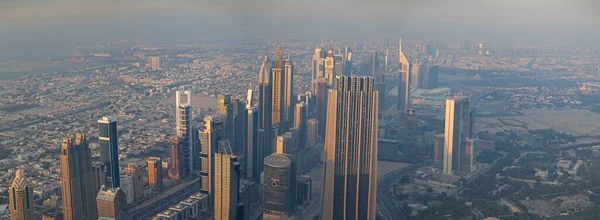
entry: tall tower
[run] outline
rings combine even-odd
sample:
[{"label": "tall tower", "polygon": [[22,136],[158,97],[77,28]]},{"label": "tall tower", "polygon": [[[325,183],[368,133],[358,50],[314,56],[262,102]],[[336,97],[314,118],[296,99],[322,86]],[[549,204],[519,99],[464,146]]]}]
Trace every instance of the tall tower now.
[{"label": "tall tower", "polygon": [[325,147],[325,164],[321,203],[321,219],[375,219],[376,211],[377,174],[378,92],[374,90],[374,79],[370,77],[343,76],[336,79],[334,86],[329,92],[329,98]]},{"label": "tall tower", "polygon": [[299,149],[304,149],[306,146],[306,123],[307,117],[305,107],[306,109],[306,106],[304,102],[298,102],[296,105],[295,109],[294,120],[294,127],[298,129],[299,131],[298,137],[299,141],[299,146],[296,147]]},{"label": "tall tower", "polygon": [[283,96],[284,115],[282,120],[284,120],[284,127],[282,132],[289,130],[292,126],[293,120],[293,116],[294,112],[293,111],[295,96],[293,95],[294,89],[293,85],[294,73],[294,66],[291,60],[288,58],[285,62],[285,74]]},{"label": "tall tower", "polygon": [[322,47],[316,47],[313,55],[311,73],[312,73],[311,77],[312,91],[314,91],[314,83],[316,79],[325,77],[324,69],[325,61],[325,56],[324,51]]},{"label": "tall tower", "polygon": [[258,144],[259,115],[259,111],[257,107],[253,106],[252,102],[253,98],[252,96],[253,92],[249,88],[246,103],[246,112],[245,125],[244,125],[246,129],[244,133],[246,141],[245,142],[245,150],[244,154],[246,158],[246,168],[245,172],[246,176],[246,179],[253,181],[260,179],[260,170],[261,165],[260,163],[262,159],[259,155],[263,155],[265,153],[260,152],[261,149]]},{"label": "tall tower", "polygon": [[417,120],[415,110],[411,109],[409,109],[406,114],[407,114],[406,121],[405,126],[406,124],[406,139],[405,146],[403,152],[404,156],[409,159],[416,159],[418,149],[417,148]]},{"label": "tall tower", "polygon": [[439,134],[435,136],[433,154],[433,168],[436,169],[441,170],[443,169],[444,153],[444,143],[445,139],[444,134]]},{"label": "tall tower", "polygon": [[[64,220],[94,220],[98,217],[96,208],[95,193],[93,187],[93,174],[91,154],[87,137],[82,134],[77,134],[75,138],[64,138],[62,144],[60,156],[61,184]],[[119,179],[118,174],[115,179]]]},{"label": "tall tower", "polygon": [[236,99],[232,99],[230,94],[223,95],[218,95],[217,114],[222,114],[225,118],[225,137],[230,143],[234,151],[238,150],[241,148],[238,144],[244,144],[242,140],[238,141],[240,134],[237,134],[241,132],[240,127],[239,109],[240,105],[239,101]]},{"label": "tall tower", "polygon": [[156,190],[161,190],[163,187],[163,177],[162,166],[162,162],[161,158],[155,157],[150,157],[147,162],[148,178],[149,188]]},{"label": "tall tower", "polygon": [[128,220],[130,219],[127,213],[127,205],[125,195],[120,188],[108,188],[104,185],[100,190],[96,198],[97,208],[99,218],[105,219],[109,219]]},{"label": "tall tower", "polygon": [[[192,96],[190,91],[176,91],[176,133],[178,138],[182,145],[182,153],[183,163],[182,167],[186,173],[191,173],[194,169],[194,162],[197,156],[197,151],[194,147],[191,120],[192,122],[192,105],[191,98]],[[183,102],[183,95],[187,96],[186,97],[186,102]]]},{"label": "tall tower", "polygon": [[461,170],[460,166],[461,164],[461,153],[464,149],[465,142],[469,136],[470,126],[470,102],[468,98],[460,98],[446,99],[445,120],[445,131],[444,135],[445,139],[444,144],[444,150],[443,173],[447,175],[454,175],[456,172]]},{"label": "tall tower", "polygon": [[215,165],[215,183],[214,202],[214,220],[237,220],[237,209],[239,192],[240,165],[237,157],[233,153],[228,140],[223,141],[219,141],[219,152],[215,153],[215,157],[214,161]]},{"label": "tall tower", "polygon": [[331,45],[328,51],[327,56],[325,59],[325,78],[327,79],[327,83],[330,85],[332,85],[334,80],[335,74],[334,70],[335,66],[335,62],[333,52]]},{"label": "tall tower", "polygon": [[329,87],[326,78],[316,79],[316,118],[320,123],[319,122],[318,134],[324,135],[325,133],[326,123],[325,123],[327,116],[328,91]]},{"label": "tall tower", "polygon": [[[273,106],[272,91],[272,84],[271,63],[268,57],[265,57],[261,66],[259,73],[259,101],[258,105],[259,115],[258,124],[259,122],[258,133],[258,158],[260,162],[268,155],[273,152],[274,136],[273,135],[272,110]],[[262,166],[259,166],[258,170],[258,176],[262,171]]]},{"label": "tall tower", "polygon": [[319,134],[318,131],[319,124],[317,120],[313,118],[309,119],[308,119],[306,123],[307,128],[307,132],[306,142],[307,146],[311,146],[316,144],[317,143]]},{"label": "tall tower", "polygon": [[144,195],[144,174],[143,167],[135,164],[128,164],[126,168],[125,169],[125,173],[132,176],[133,182],[132,180],[133,188],[133,197],[135,201],[139,201]]},{"label": "tall tower", "polygon": [[407,112],[410,101],[410,83],[411,79],[410,74],[410,64],[407,59],[402,50],[401,38],[399,41],[399,67],[400,67],[399,71],[399,75],[398,96],[398,102],[397,107],[399,111],[403,113]]},{"label": "tall tower", "polygon": [[224,128],[225,119],[223,115],[217,114],[209,115],[204,118],[204,130],[199,131],[199,135],[201,147],[200,153],[201,165],[200,175],[201,183],[201,192],[210,195],[211,199],[214,192],[214,155],[218,148],[218,142],[225,139],[225,133]]},{"label": "tall tower", "polygon": [[263,219],[267,220],[272,219],[274,220],[285,219],[293,214],[296,209],[296,191],[297,175],[296,164],[292,155],[280,153],[274,153],[264,159],[264,171],[265,169],[263,188]]},{"label": "tall tower", "polygon": [[24,168],[20,167],[17,171],[14,179],[9,189],[9,198],[10,220],[35,220],[35,211],[33,195],[33,189],[30,185],[25,175]]},{"label": "tall tower", "polygon": [[422,80],[421,63],[420,63],[417,61],[415,61],[411,66],[411,76],[410,87],[413,88],[420,88],[422,84]]},{"label": "tall tower", "polygon": [[277,51],[275,56],[275,60],[273,63],[271,72],[272,74],[272,97],[272,119],[273,127],[278,127],[278,133],[282,133],[284,130],[283,122],[284,116],[284,109],[285,71],[281,55],[282,51],[281,46]]},{"label": "tall tower", "polygon": [[98,121],[99,135],[99,142],[101,153],[101,161],[106,165],[107,169],[107,178],[111,178],[111,184],[114,188],[118,188],[120,186],[119,159],[118,135],[117,126],[117,119],[110,117],[104,117]]},{"label": "tall tower", "polygon": [[185,146],[183,141],[175,137],[169,139],[169,163],[168,174],[169,178],[176,180],[180,180],[185,177],[187,173],[185,172],[184,161],[184,150]]}]

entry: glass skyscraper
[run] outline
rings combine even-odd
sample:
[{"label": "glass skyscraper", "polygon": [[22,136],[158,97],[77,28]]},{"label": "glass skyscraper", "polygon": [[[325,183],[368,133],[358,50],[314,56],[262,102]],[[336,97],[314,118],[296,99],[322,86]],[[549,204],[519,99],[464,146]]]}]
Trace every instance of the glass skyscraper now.
[{"label": "glass skyscraper", "polygon": [[101,159],[103,163],[107,165],[107,177],[110,177],[111,181],[111,185],[114,189],[120,187],[119,162],[118,132],[117,131],[117,119],[110,117],[104,117],[98,121],[99,135],[99,142],[101,153]]}]

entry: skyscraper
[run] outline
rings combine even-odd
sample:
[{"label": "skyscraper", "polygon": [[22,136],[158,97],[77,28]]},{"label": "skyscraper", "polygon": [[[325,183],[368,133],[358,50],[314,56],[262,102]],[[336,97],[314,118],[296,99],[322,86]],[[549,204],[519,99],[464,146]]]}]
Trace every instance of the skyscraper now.
[{"label": "skyscraper", "polygon": [[96,198],[98,217],[103,219],[126,220],[132,219],[127,215],[127,204],[125,200],[125,195],[120,188],[108,188],[104,185],[100,190]]},{"label": "skyscraper", "polygon": [[398,97],[398,102],[397,107],[399,111],[403,113],[407,112],[410,101],[410,81],[411,83],[410,74],[410,64],[407,59],[402,50],[401,39],[399,42],[399,61],[400,65],[399,74]]},{"label": "skyscraper", "polygon": [[160,58],[157,56],[153,56],[149,57],[149,60],[152,71],[158,71],[160,68]]},{"label": "skyscraper", "polygon": [[185,143],[176,137],[173,137],[168,140],[169,148],[169,164],[168,175],[170,179],[179,180],[183,179],[187,174],[185,170],[184,163],[184,153]]},{"label": "skyscraper", "polygon": [[327,80],[327,84],[332,85],[334,80],[335,74],[335,69],[334,71],[335,65],[334,61],[335,63],[333,52],[331,45],[327,53],[327,57],[325,59],[325,77]]},{"label": "skyscraper", "polygon": [[[194,169],[194,162],[196,159],[198,154],[196,148],[194,148],[193,137],[192,133],[193,129],[191,124],[192,118],[192,107],[191,98],[192,96],[190,91],[176,91],[176,133],[179,140],[181,142],[183,155],[181,156],[183,160],[182,168],[186,174],[191,173]],[[182,102],[183,95],[187,96],[186,97],[186,103]]]},{"label": "skyscraper", "polygon": [[288,132],[285,133],[277,137],[277,141],[276,152],[291,154],[294,150],[295,146],[294,146],[292,133]]},{"label": "skyscraper", "polygon": [[[272,97],[272,73],[271,63],[268,57],[265,57],[261,66],[259,73],[259,99],[258,108],[259,112],[258,143],[258,160],[261,161],[274,150],[274,136],[273,132],[272,111],[273,102]],[[262,171],[262,166],[258,166],[258,176]]]},{"label": "skyscraper", "polygon": [[105,164],[101,162],[95,161],[92,163],[93,175],[93,188],[96,194],[100,189],[101,187],[102,186],[107,184],[107,180],[106,176],[107,172],[107,168]]},{"label": "skyscraper", "polygon": [[125,173],[132,176],[133,192],[133,198],[135,201],[139,201],[144,195],[144,168],[135,164],[128,164],[126,168],[125,169]]},{"label": "skyscraper", "polygon": [[263,148],[259,148],[258,143],[259,114],[258,108],[254,107],[252,103],[252,90],[248,90],[248,94],[246,104],[245,133],[244,131],[245,145],[246,145],[244,154],[246,159],[246,168],[245,172],[246,176],[246,179],[253,181],[260,179],[260,175],[261,159],[259,155],[265,154],[259,151]]},{"label": "skyscraper", "polygon": [[277,51],[271,68],[271,74],[272,96],[271,94],[272,102],[272,119],[273,127],[278,129],[278,133],[282,133],[285,132],[284,119],[284,105],[285,75],[285,71],[283,62],[282,57],[282,50],[280,46]]},{"label": "skyscraper", "polygon": [[323,79],[317,79],[316,82],[316,119],[320,122],[319,125],[318,133],[321,134],[325,134],[326,125],[324,122],[326,121],[328,110],[327,112],[328,94],[328,89],[329,87],[326,79],[322,78]]},{"label": "skyscraper", "polygon": [[[325,67],[324,69],[325,61],[325,52],[322,47],[316,47],[313,56],[312,60],[311,77],[311,82],[314,83],[316,79],[325,77]],[[314,91],[314,84],[312,84],[312,91]]]},{"label": "skyscraper", "polygon": [[421,73],[422,75],[421,67],[421,63],[417,61],[416,61],[409,67],[411,67],[410,86],[412,88],[421,88],[422,84],[422,80]]},{"label": "skyscraper", "polygon": [[30,185],[25,175],[25,171],[23,167],[20,167],[17,171],[14,179],[8,190],[9,198],[10,220],[35,220],[35,206],[33,196],[33,189]]},{"label": "skyscraper", "polygon": [[117,119],[110,117],[104,117],[98,121],[99,137],[99,142],[101,153],[101,161],[106,165],[107,169],[107,178],[110,178],[112,187],[117,188],[120,186],[119,165],[119,151],[118,140]]},{"label": "skyscraper", "polygon": [[296,104],[294,117],[294,127],[298,129],[299,133],[298,135],[299,143],[297,147],[299,149],[304,149],[306,146],[306,123],[307,117],[305,107],[306,109],[306,105],[302,102],[300,102]]},{"label": "skyscraper", "polygon": [[[93,187],[93,174],[91,154],[87,137],[82,134],[77,134],[75,138],[64,138],[62,144],[60,156],[61,186],[63,205],[63,212],[64,220],[94,220],[98,217],[96,208],[95,193]],[[119,177],[117,173],[117,179]]]},{"label": "skyscraper", "polygon": [[229,141],[232,146],[233,150],[236,150],[236,144],[238,135],[236,135],[236,120],[237,116],[234,114],[238,111],[235,109],[238,105],[237,100],[230,97],[232,96],[228,94],[222,95],[218,95],[217,108],[217,114],[222,114],[225,118],[225,126],[224,124],[225,132],[225,139],[229,140]]},{"label": "skyscraper", "polygon": [[444,143],[445,139],[444,134],[439,134],[435,136],[434,144],[433,163],[433,168],[440,170],[444,169],[443,168],[444,154]]},{"label": "skyscraper", "polygon": [[417,153],[417,120],[415,110],[411,109],[410,108],[407,112],[406,124],[405,122],[406,127],[405,146],[403,152],[404,156],[409,160],[416,159]]},{"label": "skyscraper", "polygon": [[443,173],[447,175],[452,175],[459,171],[460,171],[461,161],[461,153],[464,149],[465,140],[469,137],[470,125],[469,118],[470,120],[470,102],[468,98],[455,98],[446,100],[445,121],[445,130],[444,137],[445,135],[444,148],[444,156]]},{"label": "skyscraper", "polygon": [[375,219],[376,209],[377,175],[377,166],[378,92],[374,90],[374,79],[369,77],[343,76],[336,79],[334,86],[329,92],[329,98],[325,147],[325,157],[323,189],[321,201],[321,219]]},{"label": "skyscraper", "polygon": [[163,187],[163,176],[162,161],[160,158],[156,157],[150,157],[147,162],[148,178],[149,188],[156,190],[161,190]]},{"label": "skyscraper", "polygon": [[296,170],[296,163],[291,155],[280,153],[274,153],[264,159],[264,173],[263,194],[263,219],[267,220],[274,219],[285,219],[285,217],[291,216],[296,210],[296,182],[297,177]]},{"label": "skyscraper", "polygon": [[200,178],[201,186],[201,192],[209,195],[211,202],[214,191],[214,174],[215,170],[214,166],[214,155],[218,148],[218,142],[225,139],[225,133],[224,129],[225,117],[219,114],[212,114],[214,115],[209,115],[204,118],[204,128],[199,133],[201,148],[200,152],[201,162]]},{"label": "skyscraper", "polygon": [[225,140],[218,143],[219,147],[218,153],[215,153],[215,157],[214,161],[215,165],[215,178],[214,186],[215,184],[214,201],[214,220],[237,220],[237,210],[239,191],[240,165],[237,158],[233,153],[229,141]]},{"label": "skyscraper", "polygon": [[293,93],[294,91],[294,85],[293,81],[294,77],[294,66],[292,61],[288,58],[285,62],[285,74],[283,90],[283,108],[284,114],[283,119],[284,127],[282,131],[287,131],[292,127],[294,114],[293,110],[295,102],[294,103],[295,97]]},{"label": "skyscraper", "polygon": [[313,118],[309,119],[308,119],[306,124],[307,128],[307,132],[306,142],[307,146],[311,146],[316,144],[318,140],[319,133],[318,132],[319,124],[317,120]]},{"label": "skyscraper", "polygon": [[464,148],[461,152],[461,173],[466,174],[470,173],[475,171],[475,152],[477,140],[475,139],[467,139],[464,144]]}]

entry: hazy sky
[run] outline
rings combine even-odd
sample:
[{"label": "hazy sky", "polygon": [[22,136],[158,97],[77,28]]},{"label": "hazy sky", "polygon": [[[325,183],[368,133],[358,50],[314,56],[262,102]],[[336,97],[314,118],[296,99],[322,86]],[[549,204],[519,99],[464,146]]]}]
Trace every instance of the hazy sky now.
[{"label": "hazy sky", "polygon": [[234,35],[244,32],[249,36],[274,39],[282,37],[337,38],[353,39],[406,37],[430,39],[460,39],[517,42],[521,41],[574,42],[582,41],[596,43],[599,36],[600,17],[596,11],[600,10],[600,5],[597,0],[50,0],[0,0],[0,41],[23,40],[24,35],[28,41],[66,39],[83,41],[89,38],[114,37],[122,36],[167,41],[180,38],[202,36]]}]

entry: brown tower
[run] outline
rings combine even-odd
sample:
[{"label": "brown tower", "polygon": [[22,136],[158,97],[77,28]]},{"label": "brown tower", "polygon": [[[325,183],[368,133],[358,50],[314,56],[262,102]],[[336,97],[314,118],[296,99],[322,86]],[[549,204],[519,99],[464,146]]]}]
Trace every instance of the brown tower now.
[{"label": "brown tower", "polygon": [[125,172],[133,177],[133,186],[134,200],[138,200],[142,198],[144,195],[144,185],[143,181],[144,171],[142,166],[140,166],[133,164],[128,164],[126,168],[125,167]]},{"label": "brown tower", "polygon": [[86,136],[82,134],[77,134],[75,139],[71,138],[64,138],[63,141],[60,156],[61,180],[62,189],[63,211],[64,220],[93,220],[98,219],[95,200],[95,194],[93,187],[93,172],[91,160],[91,154],[88,141]]},{"label": "brown tower", "polygon": [[148,174],[148,179],[149,187],[155,190],[161,190],[163,187],[163,182],[162,161],[160,158],[156,157],[150,157],[148,160],[147,164]]}]

